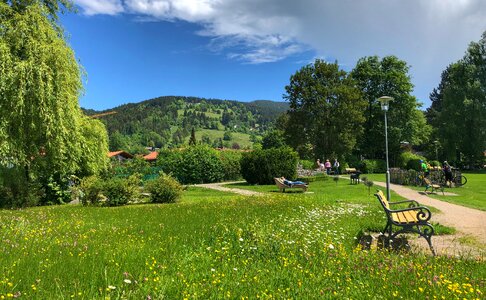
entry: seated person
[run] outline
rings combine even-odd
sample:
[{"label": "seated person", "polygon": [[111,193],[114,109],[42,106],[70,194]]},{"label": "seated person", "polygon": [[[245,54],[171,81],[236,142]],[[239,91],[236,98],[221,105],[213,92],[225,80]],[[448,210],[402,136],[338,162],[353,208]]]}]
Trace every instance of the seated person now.
[{"label": "seated person", "polygon": [[306,183],[301,181],[292,181],[288,180],[284,177],[281,177],[282,181],[283,179],[284,184],[285,184],[291,187],[294,185],[306,185]]}]

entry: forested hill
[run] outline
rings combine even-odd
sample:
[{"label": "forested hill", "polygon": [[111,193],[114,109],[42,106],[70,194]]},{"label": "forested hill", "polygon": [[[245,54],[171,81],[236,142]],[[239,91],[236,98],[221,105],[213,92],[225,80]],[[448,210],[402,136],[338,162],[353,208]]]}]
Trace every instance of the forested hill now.
[{"label": "forested hill", "polygon": [[115,108],[102,111],[84,110],[87,115],[92,115],[104,122],[110,137],[110,150],[122,149],[136,153],[141,152],[147,147],[163,148],[168,147],[177,147],[188,142],[191,131],[194,127],[197,141],[215,146],[236,147],[249,147],[275,120],[278,116],[289,109],[288,103],[263,100],[258,100],[251,102],[243,102],[192,97],[164,96],[136,103],[125,104]]}]

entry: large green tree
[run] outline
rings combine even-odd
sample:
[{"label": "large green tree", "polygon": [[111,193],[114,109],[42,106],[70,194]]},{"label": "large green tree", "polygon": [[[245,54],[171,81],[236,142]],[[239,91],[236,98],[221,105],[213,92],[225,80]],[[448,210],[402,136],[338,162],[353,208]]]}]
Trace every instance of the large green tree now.
[{"label": "large green tree", "polygon": [[477,42],[472,42],[469,46],[464,57],[457,62],[451,64],[443,71],[440,84],[431,94],[432,105],[427,111],[428,120],[434,127],[436,136],[442,146],[442,152],[445,159],[456,161],[462,160],[466,163],[475,163],[484,159],[483,152],[486,148],[486,32],[484,32],[481,39]]},{"label": "large green tree", "polygon": [[367,102],[365,117],[364,133],[359,140],[358,146],[360,154],[370,158],[379,158],[384,157],[384,114],[377,99],[382,96],[390,96],[394,99],[387,114],[388,118],[389,148],[392,160],[399,152],[401,142],[406,141],[415,145],[421,144],[427,141],[432,129],[427,124],[423,112],[419,110],[421,105],[412,94],[413,88],[409,74],[409,66],[403,61],[394,56],[387,56],[381,59],[376,56],[360,58],[350,75],[356,80],[358,86],[362,91]]},{"label": "large green tree", "polygon": [[[63,31],[53,18],[49,9],[39,1],[31,1],[32,5],[26,5],[19,9],[15,4],[23,1],[2,1],[0,5],[0,156],[8,165],[23,170],[25,184],[38,183],[45,187],[50,180],[60,181],[68,175],[77,173],[83,169],[87,174],[105,166],[93,167],[93,160],[103,164],[103,160],[91,156],[106,155],[106,136],[98,123],[84,119],[78,103],[78,98],[82,90],[81,71],[72,50],[66,43]],[[104,141],[95,142],[96,136]],[[100,155],[97,151],[103,151]]]},{"label": "large green tree", "polygon": [[361,133],[363,119],[362,112],[366,106],[361,93],[356,87],[354,81],[348,76],[346,72],[340,69],[337,63],[329,63],[318,59],[313,63],[305,66],[291,76],[289,85],[285,86],[286,92],[285,98],[291,103],[286,124],[285,133],[288,143],[298,151],[301,156],[326,157],[342,157],[350,153],[355,145],[357,136]]}]

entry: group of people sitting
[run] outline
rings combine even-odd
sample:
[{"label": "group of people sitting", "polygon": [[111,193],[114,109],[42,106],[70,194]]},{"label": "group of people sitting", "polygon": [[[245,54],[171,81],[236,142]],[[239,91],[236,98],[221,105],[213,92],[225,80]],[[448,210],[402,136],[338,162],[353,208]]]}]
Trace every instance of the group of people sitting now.
[{"label": "group of people sitting", "polygon": [[337,159],[334,160],[334,164],[331,166],[329,159],[325,159],[327,160],[323,163],[319,160],[321,159],[317,159],[317,166],[319,170],[323,172],[325,170],[327,175],[330,175],[333,168],[334,170],[334,174],[339,174],[340,163],[339,163]]}]

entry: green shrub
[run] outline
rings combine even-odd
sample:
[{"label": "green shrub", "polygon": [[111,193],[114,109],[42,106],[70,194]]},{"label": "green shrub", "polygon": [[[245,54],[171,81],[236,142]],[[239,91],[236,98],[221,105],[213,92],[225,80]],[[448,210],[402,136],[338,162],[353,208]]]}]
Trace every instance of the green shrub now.
[{"label": "green shrub", "polygon": [[159,156],[158,164],[164,173],[173,175],[179,182],[185,184],[220,182],[224,177],[223,165],[220,159],[217,151],[206,145],[197,145],[181,150],[174,150],[170,152],[164,151]]},{"label": "green shrub", "polygon": [[368,159],[362,161],[359,168],[363,173],[382,173],[386,172],[386,163],[384,160],[378,159]]},{"label": "green shrub", "polygon": [[292,179],[296,177],[297,172],[296,170],[298,158],[297,153],[290,148],[286,147],[281,148],[275,148],[263,150],[257,150],[243,154],[241,161],[241,168],[243,177],[249,184],[272,184],[274,181],[274,177],[279,177],[283,176],[287,178]]},{"label": "green shrub", "polygon": [[83,205],[98,205],[101,198],[103,188],[102,184],[103,182],[96,176],[90,176],[82,179],[79,187],[80,193],[79,191],[81,201]]},{"label": "green shrub", "polygon": [[103,179],[93,176],[85,178],[81,181],[80,188],[82,192],[82,196],[81,198],[83,205],[116,206],[125,205],[130,201],[137,200],[139,196],[140,175],[132,175],[127,178],[118,178],[116,177],[107,179]]},{"label": "green shrub", "polygon": [[180,183],[175,179],[169,175],[161,174],[158,178],[153,180],[147,181],[145,185],[145,189],[150,193],[150,201],[153,203],[174,203],[179,199],[182,192],[182,187]]},{"label": "green shrub", "polygon": [[308,170],[313,170],[319,167],[316,164],[316,162],[309,160],[300,160],[299,162],[302,166],[303,169]]},{"label": "green shrub", "polygon": [[35,206],[38,205],[41,199],[44,195],[43,190],[38,183],[30,183],[26,182],[24,174],[25,170],[16,167],[8,168],[0,166],[0,207],[7,208],[14,208]]},{"label": "green shrub", "polygon": [[401,153],[398,158],[397,167],[401,168],[402,169],[409,169],[420,170],[420,160],[425,160],[425,158],[424,157],[413,153],[409,151],[408,151]]},{"label": "green shrub", "polygon": [[236,180],[241,179],[241,168],[240,161],[242,156],[241,151],[232,151],[229,150],[225,151],[219,151],[219,158],[222,164],[223,172],[223,180]]},{"label": "green shrub", "polygon": [[103,188],[102,192],[106,199],[106,206],[115,206],[126,205],[130,201],[137,200],[139,195],[139,187],[140,179],[138,175],[132,175],[127,178],[112,178],[107,180],[103,182],[102,186]]}]

